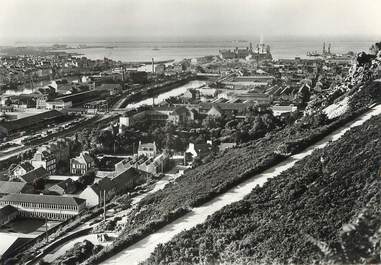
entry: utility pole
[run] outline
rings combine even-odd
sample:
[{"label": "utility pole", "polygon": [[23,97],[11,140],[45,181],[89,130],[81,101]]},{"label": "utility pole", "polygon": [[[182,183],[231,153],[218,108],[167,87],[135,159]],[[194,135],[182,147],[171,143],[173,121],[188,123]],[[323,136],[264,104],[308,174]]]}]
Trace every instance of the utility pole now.
[{"label": "utility pole", "polygon": [[257,46],[257,54],[256,58],[257,64],[257,70],[259,66],[259,55],[260,49],[258,44]]},{"label": "utility pole", "polygon": [[104,205],[104,222],[106,222],[106,201],[105,194],[106,194],[105,190],[103,191],[104,195],[103,193]]},{"label": "utility pole", "polygon": [[45,215],[45,228],[46,240],[48,243],[48,232],[47,234],[48,229],[47,218]]}]

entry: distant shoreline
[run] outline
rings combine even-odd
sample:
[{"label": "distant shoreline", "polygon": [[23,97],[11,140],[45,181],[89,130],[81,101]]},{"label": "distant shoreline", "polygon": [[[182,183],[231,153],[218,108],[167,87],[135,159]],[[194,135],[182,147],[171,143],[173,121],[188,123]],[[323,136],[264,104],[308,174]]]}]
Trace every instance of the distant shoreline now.
[{"label": "distant shoreline", "polygon": [[[123,63],[134,65],[138,64],[142,65],[140,64],[148,65],[152,63],[152,61],[140,61],[136,62],[135,61],[131,62],[125,62]],[[175,61],[175,59],[168,59],[170,60],[166,60],[154,61],[155,64],[160,64],[171,63]]]}]

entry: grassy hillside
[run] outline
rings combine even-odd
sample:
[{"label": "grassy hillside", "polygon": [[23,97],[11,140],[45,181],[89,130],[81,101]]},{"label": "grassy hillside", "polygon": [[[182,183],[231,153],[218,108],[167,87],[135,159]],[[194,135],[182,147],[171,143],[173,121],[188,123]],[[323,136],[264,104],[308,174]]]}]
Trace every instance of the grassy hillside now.
[{"label": "grassy hillside", "polygon": [[[274,263],[285,264],[312,264],[317,261],[322,263],[333,262],[355,263],[367,260],[377,261],[377,246],[375,242],[371,243],[366,234],[362,235],[358,227],[366,230],[368,235],[373,235],[377,229],[381,227],[381,220],[374,217],[375,212],[381,210],[380,189],[381,179],[379,175],[381,156],[381,117],[379,116],[346,133],[342,138],[323,149],[317,151],[277,177],[268,181],[264,186],[255,188],[249,196],[243,200],[228,206],[210,217],[207,222],[181,234],[167,244],[159,246],[146,264],[192,264],[202,262],[211,263],[215,261],[239,264],[270,264]],[[371,225],[365,223],[362,228],[358,220],[359,216],[366,216],[371,221]],[[357,225],[344,225],[351,222]],[[351,253],[363,253],[352,256]],[[353,235],[348,237],[349,230]],[[351,240],[355,236],[359,236],[355,240]]]}]

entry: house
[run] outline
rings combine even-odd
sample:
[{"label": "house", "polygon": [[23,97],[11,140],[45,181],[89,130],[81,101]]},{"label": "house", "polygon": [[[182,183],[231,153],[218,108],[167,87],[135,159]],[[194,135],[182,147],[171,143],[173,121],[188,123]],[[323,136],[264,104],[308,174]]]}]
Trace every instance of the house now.
[{"label": "house", "polygon": [[148,159],[145,162],[138,165],[138,169],[151,174],[153,175],[157,175],[164,172],[164,170],[168,167],[169,161],[169,154],[165,152],[163,153],[158,155],[157,157]]},{"label": "house", "polygon": [[27,162],[23,162],[21,163],[12,169],[10,171],[10,176],[18,178],[19,177],[26,174],[28,172],[33,170],[34,168],[31,163]]},{"label": "house", "polygon": [[81,79],[81,83],[85,84],[91,82],[91,80],[89,76],[82,76]]},{"label": "house", "polygon": [[94,159],[90,156],[88,152],[81,152],[79,156],[74,158],[70,159],[70,170],[71,174],[76,175],[83,175],[90,169],[94,168],[95,164],[95,163]]},{"label": "house", "polygon": [[51,175],[55,174],[56,170],[56,158],[54,154],[52,154],[50,150],[49,151],[46,147],[44,148],[39,148],[36,152],[33,157],[30,161],[34,168],[38,168],[41,167],[45,168],[47,172]]},{"label": "house", "polygon": [[148,157],[144,155],[139,156],[129,157],[115,164],[115,174],[119,174],[132,167],[151,174],[156,175],[162,172],[168,167],[169,161],[169,154],[165,152],[161,154],[160,154],[155,157]]},{"label": "house", "polygon": [[140,140],[139,143],[138,152],[138,156],[142,156],[143,155],[149,157],[155,157],[157,154],[157,147],[155,143],[156,142],[150,143],[146,143],[142,144]]},{"label": "house", "polygon": [[193,100],[199,100],[200,98],[200,91],[196,89],[189,89],[184,93],[183,97],[186,98]]},{"label": "house", "polygon": [[4,244],[0,244],[0,263],[3,264],[8,259],[15,257],[19,252],[18,253],[19,248],[28,243],[31,239],[32,238],[18,237],[17,234],[9,233],[6,234],[2,232],[1,239]]},{"label": "house", "polygon": [[51,152],[55,157],[56,159],[56,163],[61,162],[65,162],[65,163],[69,160],[70,156],[71,144],[72,143],[70,139],[64,138],[60,138],[48,144],[43,146],[43,148],[45,148]]},{"label": "house", "polygon": [[0,181],[0,196],[17,193],[27,193],[33,189],[31,185],[25,182],[21,182],[5,181]]},{"label": "house", "polygon": [[126,170],[120,173],[112,179],[106,177],[102,179],[98,182],[88,187],[81,193],[79,197],[86,200],[86,206],[91,207],[102,204],[104,200],[108,201],[114,196],[120,194],[125,191],[133,188],[138,185],[145,183],[147,180],[147,174],[135,168],[131,167]]},{"label": "house", "polygon": [[271,107],[272,112],[273,110],[273,115],[275,116],[279,116],[284,113],[288,113],[293,112],[297,110],[297,107],[292,104],[290,105],[283,106],[277,105],[275,105]]},{"label": "house", "polygon": [[166,67],[165,64],[159,64],[155,66],[155,73],[159,75],[161,75],[165,74]]},{"label": "house", "polygon": [[72,194],[76,192],[77,188],[77,186],[75,182],[70,178],[67,179],[56,184],[47,189],[49,190],[47,191],[53,192],[59,195],[70,194]]},{"label": "house", "polygon": [[9,205],[7,205],[0,209],[0,227],[10,222],[16,218],[18,214],[18,210],[14,207]]},{"label": "house", "polygon": [[199,91],[200,95],[200,96],[209,97],[216,97],[218,94],[218,90],[214,88],[205,87],[197,89]]},{"label": "house", "polygon": [[234,148],[237,144],[234,142],[230,142],[228,143],[220,143],[219,147],[218,145],[219,151],[225,151],[223,150]]},{"label": "house", "polygon": [[0,206],[10,205],[18,209],[18,215],[23,217],[43,219],[54,220],[58,220],[62,221],[77,215],[83,210],[85,209],[85,205],[86,201],[82,199],[74,197],[70,197],[49,195],[25,194],[10,194],[0,198]]},{"label": "house", "polygon": [[46,109],[46,103],[48,99],[48,95],[44,94],[39,95],[36,99],[36,108],[39,109]]},{"label": "house", "polygon": [[185,124],[189,122],[189,121],[193,121],[196,119],[197,115],[197,111],[193,109],[188,109],[187,107],[183,106],[177,106],[173,111],[169,113],[168,117],[168,121],[173,123],[174,124],[178,125],[179,124]]},{"label": "house", "polygon": [[64,110],[72,107],[72,101],[61,100],[57,99],[57,100],[46,101],[45,107],[49,110]]},{"label": "house", "polygon": [[213,105],[207,113],[208,116],[216,118],[222,117],[223,113],[223,112],[219,106],[217,105]]},{"label": "house", "polygon": [[87,113],[91,114],[95,114],[99,112],[101,112],[103,113],[108,111],[108,104],[107,100],[98,100],[96,101],[92,101],[85,104],[84,103],[84,108],[85,108]]},{"label": "house", "polygon": [[115,187],[116,193],[116,194],[120,194],[123,192],[133,188],[136,186],[143,184],[147,181],[147,173],[135,168],[131,167],[111,179]]},{"label": "house", "polygon": [[171,122],[175,124],[187,123],[189,121],[197,119],[198,112],[193,108],[189,108],[185,106],[179,106],[175,107],[171,106],[157,106],[138,111],[131,111],[124,116],[119,118],[119,122],[120,126],[125,126],[127,127],[132,126],[136,123],[145,121],[154,124],[158,125],[162,124],[163,125],[167,122]]},{"label": "house", "polygon": [[113,183],[110,178],[106,177],[105,177],[96,183],[89,186],[84,190],[80,193],[79,197],[86,200],[86,205],[87,207],[91,207],[102,204],[104,200],[109,201],[116,193],[116,191]]},{"label": "house", "polygon": [[12,180],[17,180],[22,182],[27,183],[33,184],[34,181],[39,178],[48,178],[46,177],[50,174],[46,171],[46,169],[42,167],[39,167],[29,172],[16,178],[12,178]]},{"label": "house", "polygon": [[115,170],[116,174],[118,174],[122,172],[135,165],[136,158],[129,157],[120,161],[114,165]]},{"label": "house", "polygon": [[195,143],[189,143],[189,145],[186,151],[185,150],[185,154],[191,157],[191,160],[194,160],[196,157],[201,159],[209,154],[211,150],[211,146],[206,143],[197,144]]}]

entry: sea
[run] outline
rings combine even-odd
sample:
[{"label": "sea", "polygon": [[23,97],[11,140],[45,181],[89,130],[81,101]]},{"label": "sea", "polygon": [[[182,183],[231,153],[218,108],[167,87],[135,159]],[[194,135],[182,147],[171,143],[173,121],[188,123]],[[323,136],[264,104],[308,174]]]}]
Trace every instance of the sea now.
[{"label": "sea", "polygon": [[[175,41],[141,41],[119,42],[107,42],[85,43],[89,46],[93,46],[93,48],[82,48],[66,50],[71,52],[80,54],[91,59],[102,59],[106,57],[114,60],[126,62],[150,62],[153,57],[155,61],[161,61],[170,60],[179,61],[185,59],[195,58],[210,55],[218,55],[220,49],[233,49],[236,47],[243,48],[248,47],[250,42],[252,42],[254,49],[260,40],[241,40],[209,40]],[[267,45],[270,45],[272,54],[274,59],[292,59],[296,57],[307,58],[307,52],[322,52],[324,42],[327,49],[329,42],[331,45],[331,52],[338,54],[346,53],[350,51],[356,52],[365,51],[369,51],[369,47],[376,41],[370,38],[347,38],[343,39],[337,38],[293,38],[289,39],[279,38],[277,39],[271,39],[263,42]],[[79,46],[74,43],[66,43],[71,46]]]}]

